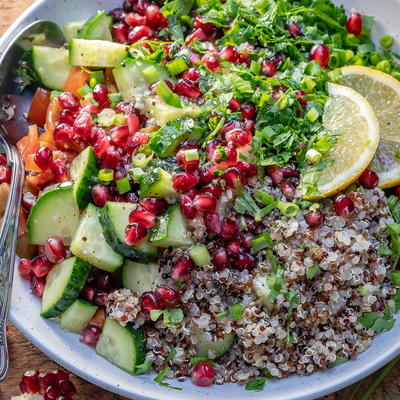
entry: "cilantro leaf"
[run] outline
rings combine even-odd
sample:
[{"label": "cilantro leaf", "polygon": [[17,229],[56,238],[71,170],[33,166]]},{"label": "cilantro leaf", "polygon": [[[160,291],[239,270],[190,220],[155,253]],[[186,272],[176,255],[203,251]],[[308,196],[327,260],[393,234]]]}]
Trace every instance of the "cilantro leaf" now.
[{"label": "cilantro leaf", "polygon": [[306,272],[306,278],[310,280],[314,278],[316,274],[320,271],[320,269],[319,265],[314,266],[310,267],[309,267]]},{"label": "cilantro leaf", "polygon": [[251,391],[257,391],[255,392],[261,391],[264,389],[266,382],[266,378],[260,378],[253,380],[246,383],[245,388],[246,390]]}]

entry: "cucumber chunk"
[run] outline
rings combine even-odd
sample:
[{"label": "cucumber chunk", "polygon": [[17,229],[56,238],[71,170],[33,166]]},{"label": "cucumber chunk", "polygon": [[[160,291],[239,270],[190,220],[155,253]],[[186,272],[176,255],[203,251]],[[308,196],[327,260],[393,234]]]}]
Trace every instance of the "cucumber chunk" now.
[{"label": "cucumber chunk", "polygon": [[96,347],[96,352],[101,356],[113,364],[131,374],[136,374],[140,372],[139,367],[145,362],[145,342],[141,331],[133,328],[129,325],[122,327],[117,321],[113,320],[108,317],[105,322],[102,333]]},{"label": "cucumber chunk", "polygon": [[197,266],[204,266],[210,263],[211,259],[210,253],[209,252],[206,246],[202,244],[198,244],[190,248],[189,253],[190,256],[194,262]]},{"label": "cucumber chunk", "polygon": [[70,245],[72,237],[79,223],[79,209],[73,193],[73,182],[64,182],[59,184],[53,185],[46,188],[33,206],[28,218],[27,225],[30,244],[44,245],[48,238],[56,236],[60,237],[65,245]]},{"label": "cucumber chunk", "polygon": [[119,91],[125,100],[130,100],[130,99],[143,96],[144,92],[148,91],[149,85],[149,81],[143,73],[143,71],[148,69],[149,67],[154,66],[160,78],[171,81],[175,81],[175,79],[171,78],[164,67],[160,65],[150,63],[142,60],[138,60],[129,58],[123,61],[124,62],[113,70],[114,77]]},{"label": "cucumber chunk", "polygon": [[166,248],[172,246],[172,247],[185,248],[189,247],[192,243],[189,234],[187,230],[186,221],[181,212],[179,205],[171,205],[163,214],[159,216],[156,224],[154,228],[152,228],[149,234],[149,242],[155,244],[156,246]]},{"label": "cucumber chunk", "polygon": [[86,21],[79,31],[78,38],[82,39],[95,40],[100,40],[111,41],[113,40],[111,32],[112,18],[106,15],[105,11],[99,11],[94,15],[90,19]]},{"label": "cucumber chunk", "polygon": [[83,329],[85,328],[98,309],[98,307],[91,304],[83,300],[78,299],[73,302],[71,306],[66,309],[60,316],[60,326],[63,330],[75,333],[79,333]]},{"label": "cucumber chunk", "polygon": [[108,243],[116,252],[136,261],[147,262],[153,261],[157,255],[157,248],[146,241],[136,246],[128,245],[125,241],[125,229],[129,222],[129,215],[136,207],[136,205],[132,203],[116,202],[107,202],[104,208],[100,212],[100,220],[105,238]]},{"label": "cucumber chunk", "polygon": [[69,43],[69,63],[73,66],[82,66],[102,68],[111,68],[116,66],[122,62],[128,55],[128,46],[112,42],[101,40],[72,39]]},{"label": "cucumber chunk", "polygon": [[76,257],[71,257],[58,264],[56,264],[47,276],[45,288],[43,293],[41,311],[41,316],[47,318],[53,318],[59,315],[63,312],[73,303],[80,293],[84,286],[88,277],[91,267],[88,263]]},{"label": "cucumber chunk", "polygon": [[44,46],[33,46],[31,52],[31,62],[36,75],[42,85],[49,89],[56,90],[63,90],[71,68],[69,64],[68,51],[64,48],[55,48]]},{"label": "cucumber chunk", "polygon": [[274,305],[269,298],[271,294],[271,290],[269,286],[268,285],[268,279],[267,275],[261,274],[260,274],[253,278],[253,289],[258,299],[265,309],[270,313],[273,309]]},{"label": "cucumber chunk", "polygon": [[215,341],[208,340],[204,338],[202,329],[196,332],[197,342],[195,346],[197,353],[196,352],[197,357],[204,358],[210,358],[210,352],[214,356],[218,358],[225,354],[232,346],[234,341],[235,335],[231,334],[225,334],[224,338],[214,342]]},{"label": "cucumber chunk", "polygon": [[70,249],[73,254],[77,256],[100,269],[110,272],[113,272],[120,268],[123,262],[123,258],[120,254],[116,253],[106,241],[104,236],[102,227],[99,220],[99,209],[90,203],[86,209],[82,217],[71,243]]},{"label": "cucumber chunk", "polygon": [[176,193],[172,185],[172,177],[170,173],[161,168],[152,168],[145,173],[140,182],[139,192],[141,198],[149,196],[161,197],[165,197],[176,196]]},{"label": "cucumber chunk", "polygon": [[92,199],[91,191],[91,187],[93,183],[93,178],[98,176],[97,159],[92,147],[90,145],[72,161],[70,171],[71,177],[74,181],[73,191],[80,209],[84,209]]},{"label": "cucumber chunk", "polygon": [[164,280],[158,264],[148,264],[138,263],[126,260],[122,268],[122,283],[124,288],[130,289],[138,295],[140,295],[147,291],[154,291],[159,285],[163,284]]},{"label": "cucumber chunk", "polygon": [[157,131],[153,133],[151,139],[149,143],[150,148],[160,157],[162,158],[171,156],[175,154],[175,149],[181,142],[185,140],[188,135],[188,132],[182,132],[180,129],[180,124],[176,122],[169,122],[164,126]]},{"label": "cucumber chunk", "polygon": [[78,38],[79,33],[79,30],[82,28],[85,23],[85,21],[78,21],[74,22],[69,22],[65,24],[64,25],[63,29],[66,40],[68,43],[71,39]]}]

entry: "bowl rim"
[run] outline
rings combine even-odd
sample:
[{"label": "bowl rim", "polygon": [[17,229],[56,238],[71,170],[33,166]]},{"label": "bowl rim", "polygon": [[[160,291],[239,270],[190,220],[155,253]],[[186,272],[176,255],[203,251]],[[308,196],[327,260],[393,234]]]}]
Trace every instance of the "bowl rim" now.
[{"label": "bowl rim", "polygon": [[[123,396],[129,397],[134,395],[136,400],[170,400],[173,395],[178,393],[163,388],[161,392],[157,385],[153,391],[149,388],[144,391],[133,388],[131,391],[127,391],[117,385],[111,386],[97,377],[96,375],[82,369],[70,362],[64,360],[56,350],[49,346],[42,340],[34,334],[34,330],[30,331],[20,318],[19,311],[12,306],[10,312],[10,320],[21,333],[36,346],[39,350],[74,374],[95,385]],[[394,358],[400,354],[400,341],[388,349],[384,352],[380,353],[367,365],[363,364],[360,358],[366,352],[373,348],[377,348],[376,338],[373,338],[373,344],[354,360],[350,362],[356,364],[358,368],[352,368],[351,372],[344,378],[339,380],[333,380],[323,379],[324,371],[315,373],[323,375],[318,389],[315,385],[310,385],[310,389],[302,392],[296,398],[296,400],[302,400],[313,399],[324,396],[344,388],[366,377],[381,368],[388,363]],[[35,16],[36,11],[42,6],[49,2],[58,0],[36,0],[16,19],[4,33],[0,39],[0,54],[7,48],[9,40],[18,32],[31,22],[38,19]],[[202,395],[193,394],[193,398],[189,391],[185,391],[185,397],[190,399],[197,400],[202,399],[204,395],[210,395],[206,392]],[[400,332],[400,322],[398,318],[392,331]],[[14,302],[18,298],[14,284],[13,296]],[[15,268],[15,273],[14,280],[19,278],[17,272],[17,268]],[[270,399],[266,390],[265,393],[265,399]],[[385,332],[378,335],[381,336],[387,335]],[[264,396],[256,398],[261,400]],[[216,391],[211,392],[216,396]],[[37,318],[41,318],[38,314]],[[121,370],[121,373],[126,373]]]}]

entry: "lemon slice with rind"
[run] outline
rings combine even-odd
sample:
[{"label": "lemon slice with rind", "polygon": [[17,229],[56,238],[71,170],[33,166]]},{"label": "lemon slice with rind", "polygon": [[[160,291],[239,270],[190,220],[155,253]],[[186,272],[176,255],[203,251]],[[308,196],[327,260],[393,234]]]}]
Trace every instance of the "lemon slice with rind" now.
[{"label": "lemon slice with rind", "polygon": [[378,120],[380,128],[380,141],[377,152],[371,163],[371,169],[375,171],[379,177],[379,187],[385,188],[394,186],[400,184],[400,160],[398,151],[400,150],[400,82],[389,74],[363,66],[350,66],[342,68],[343,80],[343,84],[352,88],[365,97],[373,109]]},{"label": "lemon slice with rind", "polygon": [[333,162],[324,168],[321,173],[318,180],[318,189],[321,194],[325,196],[330,196],[344,189],[354,182],[371,162],[379,143],[379,124],[372,108],[364,97],[351,88],[345,86],[329,83],[328,88],[329,97],[324,109],[323,120],[323,124],[326,129],[339,132],[339,136],[337,142],[328,154],[327,159]]}]

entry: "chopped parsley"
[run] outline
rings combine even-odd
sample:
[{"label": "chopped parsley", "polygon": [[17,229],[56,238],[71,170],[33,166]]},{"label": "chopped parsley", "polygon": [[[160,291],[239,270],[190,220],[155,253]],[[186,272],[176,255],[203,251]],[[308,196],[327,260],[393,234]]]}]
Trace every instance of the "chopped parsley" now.
[{"label": "chopped parsley", "polygon": [[253,380],[246,383],[245,388],[246,390],[251,391],[257,391],[255,392],[261,391],[264,389],[266,382],[266,378],[260,378]]}]

